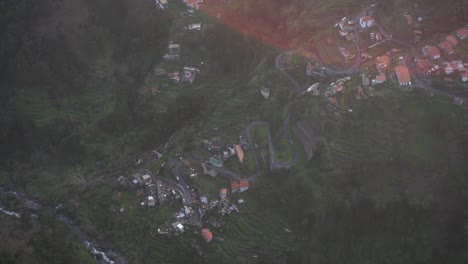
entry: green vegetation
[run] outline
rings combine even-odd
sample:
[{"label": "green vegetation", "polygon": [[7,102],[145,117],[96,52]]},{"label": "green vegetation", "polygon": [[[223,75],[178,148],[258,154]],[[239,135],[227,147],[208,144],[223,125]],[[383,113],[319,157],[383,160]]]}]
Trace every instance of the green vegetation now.
[{"label": "green vegetation", "polygon": [[[253,137],[265,162],[257,181],[251,183],[248,192],[231,196],[234,201],[242,197],[246,202],[239,206],[240,214],[232,213],[222,218],[225,226],[211,230],[225,242],[204,243],[197,228],[191,226],[179,239],[158,235],[158,226],[173,219],[173,212],[181,208],[179,203],[144,209],[136,189],[118,187],[115,180],[120,175],[131,176],[135,169],[134,160],[144,150],[162,148],[169,137],[178,131],[162,160],[148,166],[153,172],[175,153],[204,157],[208,155],[202,147],[202,140],[218,135],[227,144],[235,143],[245,126],[256,119],[270,124],[279,161],[289,161],[293,155],[290,142],[282,137],[281,130],[295,94],[288,81],[273,66],[278,51],[273,47],[285,40],[320,45],[329,61],[337,60],[337,50],[332,51],[322,40],[331,33],[328,29],[342,16],[351,16],[370,3],[347,0],[237,1],[232,7],[236,12],[223,14],[222,19],[236,18],[260,32],[272,31],[267,43],[240,33],[205,13],[187,14],[182,3],[171,0],[167,11],[157,10],[152,1],[54,1],[8,0],[0,5],[0,80],[1,88],[0,184],[9,183],[52,205],[64,204],[63,212],[77,221],[82,229],[106,248],[116,248],[132,263],[398,263],[466,263],[468,212],[466,208],[468,128],[466,108],[455,107],[450,100],[442,97],[400,92],[390,84],[375,88],[373,97],[356,101],[352,90],[361,82],[358,77],[349,81],[349,91],[336,97],[340,106],[353,108],[353,112],[341,113],[328,110],[323,98],[307,93],[297,98],[291,127],[299,120],[313,120],[322,131],[323,143],[309,162],[302,149],[299,162],[293,169],[269,172],[267,132],[263,126],[255,127]],[[75,236],[61,223],[41,214],[36,222],[26,218],[14,221],[1,215],[0,236],[8,243],[0,243],[0,263],[92,263],[92,259]],[[175,72],[185,65],[200,67],[201,73],[192,85],[171,83],[154,73],[156,65]],[[405,22],[398,1],[377,1],[379,16],[392,33]],[[198,167],[199,176],[192,184],[201,193],[216,197],[220,188],[229,188],[229,180],[220,175],[214,178],[204,175]],[[245,163],[240,165],[236,157],[232,157],[224,165],[244,174],[251,174],[255,165],[250,149],[245,151]],[[177,62],[160,62],[170,40],[182,44],[181,60]],[[303,85],[316,82],[304,75],[305,60],[294,56],[291,62],[300,66],[289,70]],[[433,9],[437,6],[442,14],[459,14],[455,8],[440,8],[440,2],[418,11],[432,23],[437,21]],[[189,32],[183,27],[200,20],[205,26],[202,31]],[[267,100],[260,95],[259,88],[264,85],[272,90]],[[202,245],[204,254],[200,257],[190,244],[195,241]],[[379,55],[390,48],[384,44],[371,51]],[[155,85],[160,89],[155,95],[146,92]],[[10,200],[7,205],[15,210],[19,205]],[[75,18],[68,18],[69,10],[76,10]],[[336,45],[345,45],[341,39],[335,39]],[[464,50],[466,41],[459,44],[458,49]],[[161,175],[172,177],[166,168]],[[329,83],[335,80],[324,79],[321,83]]]}]

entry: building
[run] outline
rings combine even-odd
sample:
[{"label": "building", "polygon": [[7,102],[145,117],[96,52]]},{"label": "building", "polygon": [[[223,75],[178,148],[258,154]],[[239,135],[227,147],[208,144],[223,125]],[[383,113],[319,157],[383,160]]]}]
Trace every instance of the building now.
[{"label": "building", "polygon": [[454,68],[451,62],[445,62],[443,63],[444,69],[445,74],[449,75],[453,73],[455,69]]},{"label": "building", "polygon": [[244,157],[244,153],[242,148],[240,144],[237,144],[233,147],[235,147],[236,153],[238,157],[240,163],[243,163]]},{"label": "building", "polygon": [[236,182],[238,181],[232,181],[231,184],[231,193],[238,193],[243,192],[249,189],[249,182],[247,181],[242,181]]},{"label": "building", "polygon": [[466,70],[465,67],[464,63],[460,60],[452,60],[451,62],[454,68],[460,72],[464,72]]},{"label": "building", "polygon": [[368,16],[364,16],[359,19],[359,23],[362,29],[370,27],[374,25],[374,19],[372,17]]},{"label": "building", "polygon": [[411,79],[409,71],[407,67],[405,66],[397,66],[396,65],[395,70],[398,80],[400,86],[404,86],[411,85]]},{"label": "building", "polygon": [[203,0],[183,0],[183,1],[187,6],[189,10],[189,12],[193,12],[194,10],[198,10],[200,6],[203,2]]},{"label": "building", "polygon": [[156,205],[156,201],[154,197],[152,196],[148,196],[147,201],[148,208],[149,207],[151,207]]},{"label": "building", "polygon": [[249,189],[249,181],[240,181],[239,184],[240,188],[240,192],[243,192]]},{"label": "building", "polygon": [[424,60],[420,60],[417,62],[417,66],[420,71],[426,74],[427,74],[432,67],[433,67],[432,63],[428,60],[426,59],[422,59]]},{"label": "building", "polygon": [[385,82],[386,82],[387,79],[385,75],[377,75],[375,79],[371,82],[374,84],[381,84]]},{"label": "building", "polygon": [[180,45],[178,44],[172,44],[172,43],[168,45],[168,53],[171,54],[179,53],[180,51]]},{"label": "building", "polygon": [[462,40],[467,39],[468,37],[468,29],[464,28],[461,28],[456,31],[456,35]]},{"label": "building", "polygon": [[199,30],[200,32],[201,28],[201,23],[195,23],[188,26],[189,31],[190,30]]},{"label": "building", "polygon": [[448,41],[454,46],[458,44],[458,42],[457,38],[452,35],[448,35],[445,39]]},{"label": "building", "polygon": [[183,225],[179,222],[176,222],[172,223],[172,226],[176,232],[176,233],[181,234],[185,231],[185,229]]},{"label": "building", "polygon": [[213,235],[211,231],[210,230],[210,229],[205,228],[201,230],[202,237],[204,238],[206,242],[210,242],[213,238]]},{"label": "building", "polygon": [[227,196],[227,190],[226,188],[222,188],[219,193],[219,195],[221,199],[225,199]]},{"label": "building", "polygon": [[455,54],[455,50],[454,50],[451,42],[449,41],[444,41],[439,44],[439,47],[443,50],[449,55]]},{"label": "building", "polygon": [[363,86],[367,86],[370,85],[370,81],[369,77],[365,74],[360,75],[362,76],[362,84]]},{"label": "building", "polygon": [[266,87],[267,86],[262,86],[260,90],[262,96],[266,99],[269,97],[270,93],[270,88]]},{"label": "building", "polygon": [[468,71],[466,71],[461,74],[461,78],[462,82],[467,82],[468,80]]},{"label": "building", "polygon": [[440,53],[438,49],[434,46],[426,45],[422,50],[423,54],[433,60],[441,58],[440,57]]},{"label": "building", "polygon": [[231,193],[236,193],[240,191],[240,186],[239,182],[235,181],[232,181],[231,184]]},{"label": "building", "polygon": [[307,76],[311,76],[314,75],[315,72],[317,68],[317,66],[311,63],[308,63],[306,67],[306,74]]},{"label": "building", "polygon": [[376,63],[378,67],[385,68],[389,65],[390,61],[390,57],[386,55],[382,55],[384,56],[377,56],[376,59]]}]

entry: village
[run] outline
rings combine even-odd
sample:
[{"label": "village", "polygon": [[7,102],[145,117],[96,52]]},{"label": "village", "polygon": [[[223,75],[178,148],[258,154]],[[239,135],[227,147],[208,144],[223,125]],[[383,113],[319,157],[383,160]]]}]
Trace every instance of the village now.
[{"label": "village", "polygon": [[[334,25],[336,36],[350,45],[346,47],[336,45],[336,50],[343,58],[344,64],[351,67],[340,69],[330,68],[321,60],[308,58],[305,64],[303,74],[315,82],[302,92],[302,97],[309,93],[315,96],[321,96],[327,104],[327,109],[334,111],[352,112],[353,102],[368,99],[383,90],[388,89],[406,92],[416,88],[423,88],[431,94],[437,92],[453,98],[453,103],[460,106],[463,102],[463,97],[444,91],[435,90],[430,83],[438,81],[449,84],[456,84],[468,90],[468,67],[466,50],[456,48],[460,43],[468,41],[468,29],[464,27],[444,36],[438,43],[426,42],[420,22],[424,19],[420,17],[414,20],[408,12],[402,16],[413,29],[414,37],[412,45],[421,46],[420,50],[410,49],[409,45],[393,39],[367,11],[352,19],[344,17]],[[138,158],[135,163],[138,169],[132,176],[119,176],[117,182],[136,193],[142,210],[151,210],[152,207],[171,206],[178,208],[172,215],[172,219],[167,221],[159,227],[158,234],[172,238],[180,237],[184,234],[193,233],[199,238],[190,244],[201,256],[203,252],[203,243],[224,242],[223,229],[227,218],[234,214],[239,214],[247,201],[242,197],[242,193],[250,189],[251,178],[234,179],[231,172],[225,169],[225,163],[236,161],[238,167],[246,169],[246,161],[252,162],[251,150],[258,147],[251,144],[246,134],[241,134],[238,142],[229,142],[216,135],[203,139],[202,147],[203,157],[196,158],[177,154],[171,157],[164,157],[163,151],[152,150]],[[179,43],[169,42],[161,64],[156,67],[148,85],[141,92],[155,96],[172,86],[192,85],[203,72],[204,62],[188,65],[181,65],[183,45]],[[228,182],[214,192],[200,192],[193,185],[202,177],[217,178],[226,176]],[[282,69],[293,68],[293,57],[304,52],[292,51],[281,53],[278,67]],[[189,14],[193,14],[203,5],[203,0],[183,0]],[[202,32],[204,26],[201,22],[185,25],[185,31]],[[273,91],[267,86],[261,85],[258,90],[263,98],[268,99]],[[156,0],[157,6],[164,11],[169,3],[165,0]],[[149,164],[160,164],[159,168],[153,172],[142,167]],[[326,44],[334,46],[334,41],[327,37]],[[352,46],[356,46],[357,50],[353,52]],[[170,170],[170,175],[163,173]],[[385,49],[378,48],[384,45]]]}]

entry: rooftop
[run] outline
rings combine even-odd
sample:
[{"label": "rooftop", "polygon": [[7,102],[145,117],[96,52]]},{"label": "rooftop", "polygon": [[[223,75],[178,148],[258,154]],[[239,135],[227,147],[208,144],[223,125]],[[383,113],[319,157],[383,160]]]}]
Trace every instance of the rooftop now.
[{"label": "rooftop", "polygon": [[405,66],[396,66],[395,69],[395,71],[397,75],[397,77],[400,83],[409,83],[411,79],[409,71],[407,67]]}]

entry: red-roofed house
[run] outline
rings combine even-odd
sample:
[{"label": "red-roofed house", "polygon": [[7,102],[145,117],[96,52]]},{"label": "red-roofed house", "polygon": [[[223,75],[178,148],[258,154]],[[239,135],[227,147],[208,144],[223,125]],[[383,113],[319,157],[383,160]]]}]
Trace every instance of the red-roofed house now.
[{"label": "red-roofed house", "polygon": [[236,144],[235,147],[236,153],[238,157],[240,163],[243,163],[244,155],[243,149],[242,148],[240,144]]},{"label": "red-roofed house", "polygon": [[372,17],[368,16],[364,16],[360,18],[359,21],[361,28],[365,28],[373,26],[374,22],[374,19]]},{"label": "red-roofed house", "polygon": [[450,41],[444,41],[439,44],[439,47],[443,50],[449,55],[455,54],[455,50],[453,49],[452,44]]},{"label": "red-roofed house", "polygon": [[387,79],[385,75],[377,75],[375,79],[373,81],[374,84],[381,84],[385,82],[386,82]]},{"label": "red-roofed house", "polygon": [[238,181],[232,181],[231,184],[231,193],[243,192],[249,189],[249,182],[247,181],[242,181],[236,182]]},{"label": "red-roofed house", "polygon": [[450,42],[452,42],[450,43],[454,46],[458,44],[458,40],[452,35],[448,35],[445,39]]},{"label": "red-roofed house", "polygon": [[204,238],[206,242],[210,242],[213,238],[213,235],[211,231],[210,230],[210,229],[205,228],[201,231],[203,238]]},{"label": "red-roofed house", "polygon": [[467,39],[468,37],[468,29],[464,28],[461,28],[457,30],[456,33],[458,37],[462,40]]},{"label": "red-roofed house", "polygon": [[235,193],[240,191],[240,186],[239,182],[235,181],[232,181],[231,184],[231,193]]},{"label": "red-roofed house", "polygon": [[249,189],[249,181],[241,181],[239,182],[240,188],[240,192],[243,192]]},{"label": "red-roofed house", "polygon": [[440,58],[440,53],[436,46],[432,46],[426,45],[428,46],[423,47],[422,51],[424,55],[429,57],[430,58],[434,60]]},{"label": "red-roofed house", "polygon": [[432,68],[432,65],[429,60],[425,59],[423,60],[418,61],[417,65],[420,70],[424,72],[425,72]]},{"label": "red-roofed house", "polygon": [[400,86],[404,86],[411,85],[411,79],[409,71],[407,67],[405,66],[396,66],[395,69],[396,74],[397,74],[398,81],[400,85]]}]

